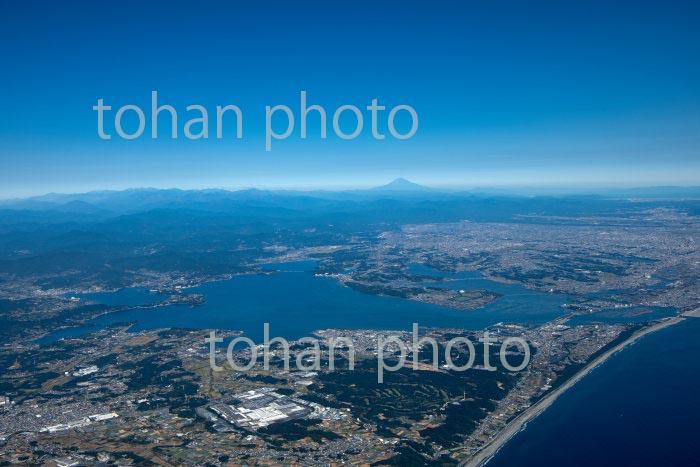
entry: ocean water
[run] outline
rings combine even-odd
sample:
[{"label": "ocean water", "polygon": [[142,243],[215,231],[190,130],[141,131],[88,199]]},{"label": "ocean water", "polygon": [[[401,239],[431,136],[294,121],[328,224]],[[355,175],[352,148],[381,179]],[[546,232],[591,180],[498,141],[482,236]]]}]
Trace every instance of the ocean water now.
[{"label": "ocean water", "polygon": [[[177,305],[144,309],[130,309],[101,316],[87,324],[91,326],[103,326],[119,322],[136,321],[133,331],[169,327],[228,330],[239,330],[255,341],[262,340],[264,323],[269,323],[272,337],[283,337],[290,340],[305,336],[318,329],[334,328],[411,330],[414,321],[423,327],[449,327],[479,330],[498,322],[543,323],[563,314],[566,310],[561,307],[564,298],[555,294],[530,291],[516,285],[506,285],[474,277],[442,285],[457,288],[485,288],[501,293],[503,297],[481,309],[470,311],[458,310],[425,303],[362,293],[340,285],[334,278],[316,277],[307,270],[314,265],[305,261],[292,264],[271,265],[267,268],[282,271],[274,274],[243,275],[224,281],[208,283],[188,291],[205,295],[206,305],[196,307]],[[121,291],[116,293],[91,294],[89,299],[101,303],[135,305],[151,302],[153,297],[142,290],[138,293]],[[48,335],[43,342],[50,342],[58,336]],[[59,338],[72,331],[62,330]],[[128,299],[129,303],[119,302]]]},{"label": "ocean water", "polygon": [[623,351],[615,355],[560,397],[547,411],[531,422],[488,463],[487,467],[547,467],[638,466],[673,467],[700,466],[700,448],[698,442],[700,431],[700,400],[697,390],[700,385],[700,318],[690,318],[681,323],[644,337]]}]

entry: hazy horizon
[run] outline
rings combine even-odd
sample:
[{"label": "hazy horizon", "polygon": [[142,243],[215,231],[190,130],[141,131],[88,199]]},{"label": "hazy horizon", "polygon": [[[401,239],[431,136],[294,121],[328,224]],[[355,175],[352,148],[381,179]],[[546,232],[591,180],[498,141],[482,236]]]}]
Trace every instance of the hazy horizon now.
[{"label": "hazy horizon", "polygon": [[[700,67],[698,61],[697,3],[667,5],[600,3],[550,5],[512,2],[502,5],[458,3],[448,14],[429,4],[362,4],[246,6],[211,4],[193,9],[187,6],[127,3],[118,5],[44,5],[40,16],[31,4],[13,3],[0,20],[0,34],[7,70],[0,80],[6,92],[0,110],[0,150],[4,163],[0,178],[0,197],[23,197],[49,192],[76,192],[144,186],[193,188],[214,187],[308,187],[378,185],[398,174],[428,185],[460,186],[567,185],[633,186],[700,184]],[[372,139],[368,121],[357,139],[341,140],[330,127],[333,110],[348,103],[364,110],[374,98],[389,109],[402,103],[415,107],[420,123],[412,139]],[[299,118],[300,91],[308,92],[308,105],[319,104],[329,111],[328,138],[321,139],[318,116],[309,116],[308,138],[302,140],[298,126],[287,140],[275,142],[273,152],[265,152],[265,105],[288,105]],[[189,140],[182,135],[189,104],[200,104],[211,111],[218,105],[238,104],[243,112],[243,136]],[[146,112],[146,136],[132,140],[99,138],[94,107],[100,98],[113,108],[104,125],[114,134],[114,114],[122,105],[137,105]],[[179,138],[170,139],[168,114],[158,117],[159,139],[151,139],[151,91],[158,91],[158,104],[172,105],[178,113]],[[379,120],[379,131],[387,134],[386,110]],[[125,114],[124,126],[132,131],[136,122]],[[350,25],[362,24],[364,33]]]},{"label": "hazy horizon", "polygon": [[255,190],[275,192],[297,192],[302,193],[325,192],[347,192],[369,190],[388,186],[398,181],[404,181],[436,192],[453,193],[497,194],[523,196],[542,196],[553,195],[557,196],[576,195],[604,195],[614,193],[623,193],[633,191],[656,190],[700,190],[700,184],[692,185],[598,185],[590,184],[568,185],[490,185],[486,184],[478,185],[464,185],[424,183],[418,180],[401,177],[398,177],[373,184],[365,183],[307,186],[290,185],[206,186],[181,187],[177,186],[131,186],[107,189],[98,189],[82,191],[60,191],[40,192],[23,196],[0,196],[0,201],[19,201],[50,196],[77,196],[98,193],[116,193],[130,191],[168,191],[172,190],[185,191],[217,191],[236,192],[250,190]]}]

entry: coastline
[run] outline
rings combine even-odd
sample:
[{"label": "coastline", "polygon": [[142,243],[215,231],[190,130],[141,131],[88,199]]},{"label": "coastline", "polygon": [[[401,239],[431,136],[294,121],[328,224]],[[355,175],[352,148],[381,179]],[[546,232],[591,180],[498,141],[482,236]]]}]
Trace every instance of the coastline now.
[{"label": "coastline", "polygon": [[597,357],[558,388],[550,393],[516,417],[510,422],[487,444],[473,456],[460,462],[457,466],[464,467],[480,467],[486,464],[501,448],[530,422],[546,410],[563,394],[609,358],[646,335],[682,322],[686,316],[695,316],[689,312],[657,323],[641,330],[634,334],[624,341]]}]

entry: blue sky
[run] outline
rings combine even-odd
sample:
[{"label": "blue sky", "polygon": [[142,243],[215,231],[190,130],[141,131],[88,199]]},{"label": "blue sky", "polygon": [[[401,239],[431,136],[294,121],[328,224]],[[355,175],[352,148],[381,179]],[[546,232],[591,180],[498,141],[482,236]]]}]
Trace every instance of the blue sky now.
[{"label": "blue sky", "polygon": [[[428,184],[457,186],[532,185],[632,186],[700,184],[700,7],[697,2],[484,2],[276,2],[199,2],[193,4],[125,2],[103,5],[96,2],[28,2],[5,2],[0,12],[1,84],[0,117],[0,197],[134,187],[301,187],[364,186],[383,183],[400,176]],[[374,97],[388,107],[407,103],[416,109],[420,120],[417,134],[409,140],[373,140],[368,125],[357,140],[345,141],[332,135],[322,141],[310,119],[308,140],[300,140],[298,131],[265,153],[265,105],[287,104],[298,114],[300,90],[307,90],[310,104],[322,104],[330,113],[343,103],[365,108]],[[173,105],[179,111],[181,135],[186,105],[238,105],[244,113],[244,139],[150,140],[150,92],[157,89],[160,102]],[[100,97],[115,108],[134,103],[147,111],[147,130],[139,140],[102,140],[97,136],[94,106]],[[168,132],[167,120],[161,120],[160,134]]]}]

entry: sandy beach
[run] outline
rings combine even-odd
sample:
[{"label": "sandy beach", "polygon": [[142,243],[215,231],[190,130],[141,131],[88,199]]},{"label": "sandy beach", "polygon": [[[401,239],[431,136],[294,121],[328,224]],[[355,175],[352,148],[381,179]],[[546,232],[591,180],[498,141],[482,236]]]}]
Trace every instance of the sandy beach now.
[{"label": "sandy beach", "polygon": [[667,319],[637,332],[621,343],[597,357],[561,386],[550,393],[512,420],[499,434],[472,457],[463,461],[458,465],[466,467],[480,467],[487,463],[499,450],[503,446],[529,422],[535,418],[553,404],[555,400],[610,357],[636,341],[646,335],[676,324],[684,320],[686,316],[698,316],[691,313]]}]

